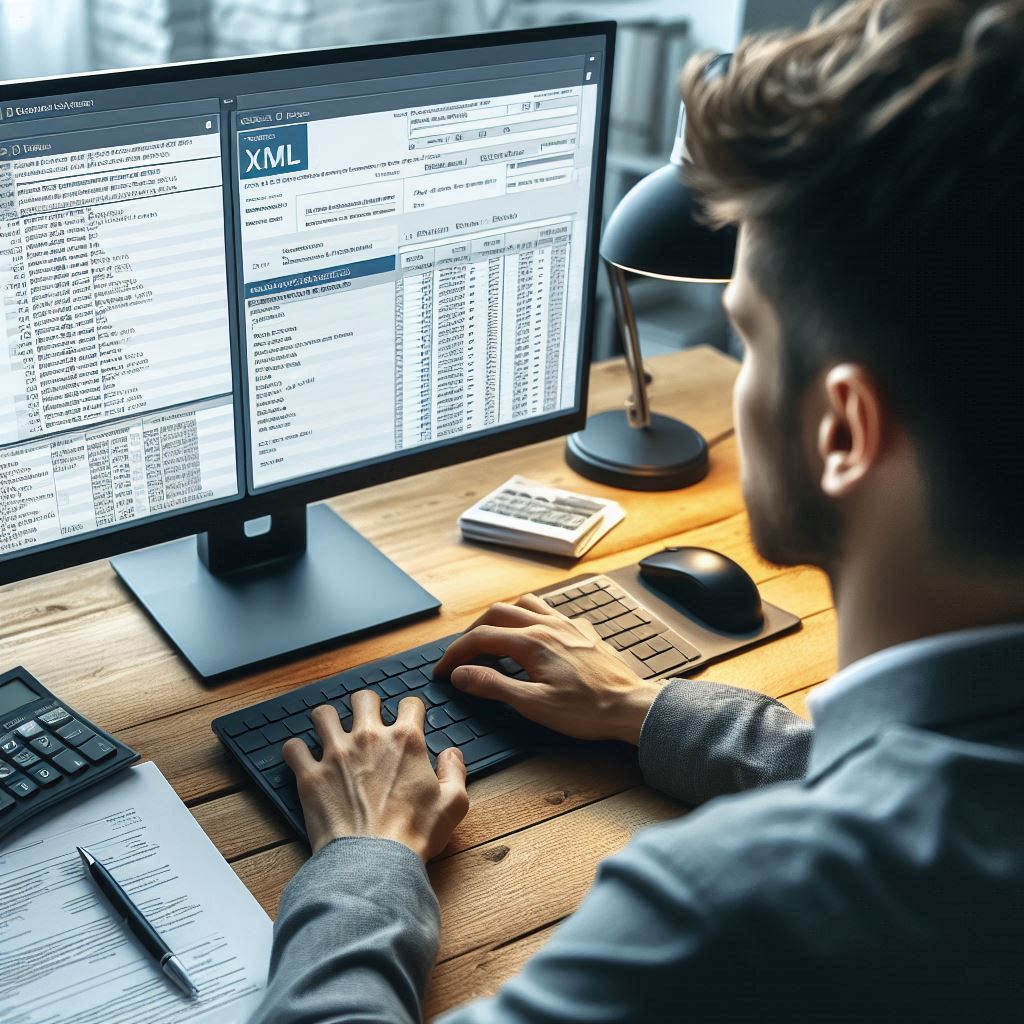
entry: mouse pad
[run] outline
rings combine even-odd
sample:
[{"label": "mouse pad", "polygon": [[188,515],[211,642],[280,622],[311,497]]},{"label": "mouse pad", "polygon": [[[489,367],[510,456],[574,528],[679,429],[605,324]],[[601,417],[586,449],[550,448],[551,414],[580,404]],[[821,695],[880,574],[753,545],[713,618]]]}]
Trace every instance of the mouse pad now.
[{"label": "mouse pad", "polygon": [[731,633],[714,629],[660,594],[642,579],[636,564],[600,574],[586,573],[535,592],[540,596],[601,576],[608,577],[700,651],[701,657],[686,664],[683,670],[672,675],[688,675],[708,664],[798,629],[802,624],[798,617],[762,599],[764,621],[760,629],[744,633]]}]

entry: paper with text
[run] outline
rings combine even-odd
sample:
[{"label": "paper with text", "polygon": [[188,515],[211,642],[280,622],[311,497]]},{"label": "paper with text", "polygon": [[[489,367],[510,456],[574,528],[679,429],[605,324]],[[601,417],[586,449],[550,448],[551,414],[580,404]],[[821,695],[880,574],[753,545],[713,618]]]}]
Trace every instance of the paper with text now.
[{"label": "paper with text", "polygon": [[[135,766],[28,830],[14,833],[0,847],[0,1016],[4,1024],[184,1024],[190,1022],[242,1023],[249,1018],[265,987],[272,935],[271,920],[225,861],[153,763]],[[75,846],[85,846],[106,865],[180,959],[200,991],[199,999],[190,1000],[166,978],[115,916],[85,872]]]}]

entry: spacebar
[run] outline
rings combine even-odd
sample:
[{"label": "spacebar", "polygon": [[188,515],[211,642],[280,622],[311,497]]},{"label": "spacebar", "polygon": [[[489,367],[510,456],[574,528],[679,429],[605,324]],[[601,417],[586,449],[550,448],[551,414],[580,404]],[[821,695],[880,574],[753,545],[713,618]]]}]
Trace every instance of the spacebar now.
[{"label": "spacebar", "polygon": [[467,767],[494,754],[511,749],[513,745],[509,742],[508,738],[499,733],[489,735],[472,740],[460,746],[464,760]]}]

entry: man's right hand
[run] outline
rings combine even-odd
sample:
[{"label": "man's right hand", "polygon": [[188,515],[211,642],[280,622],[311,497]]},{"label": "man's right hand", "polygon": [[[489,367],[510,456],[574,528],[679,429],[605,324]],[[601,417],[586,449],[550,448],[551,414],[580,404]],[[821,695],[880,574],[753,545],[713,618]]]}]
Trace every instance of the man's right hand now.
[{"label": "man's right hand", "polygon": [[[595,740],[615,739],[637,744],[644,719],[661,686],[636,676],[597,634],[590,622],[569,620],[533,595],[526,595],[516,604],[495,604],[449,648],[435,668],[435,677],[450,676],[453,686],[474,696],[506,702],[530,720],[575,738]],[[496,669],[471,663],[484,656],[511,658],[529,672],[529,682],[513,679]]]}]

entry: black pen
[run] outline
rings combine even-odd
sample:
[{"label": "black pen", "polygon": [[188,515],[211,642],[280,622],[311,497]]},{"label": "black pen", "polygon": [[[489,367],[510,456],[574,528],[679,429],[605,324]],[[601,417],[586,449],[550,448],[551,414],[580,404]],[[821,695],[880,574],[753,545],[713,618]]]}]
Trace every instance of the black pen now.
[{"label": "black pen", "polygon": [[85,849],[77,847],[78,852],[89,874],[114,911],[166,975],[170,978],[190,997],[198,997],[198,990],[191,980],[180,962],[143,914],[103,864]]}]

